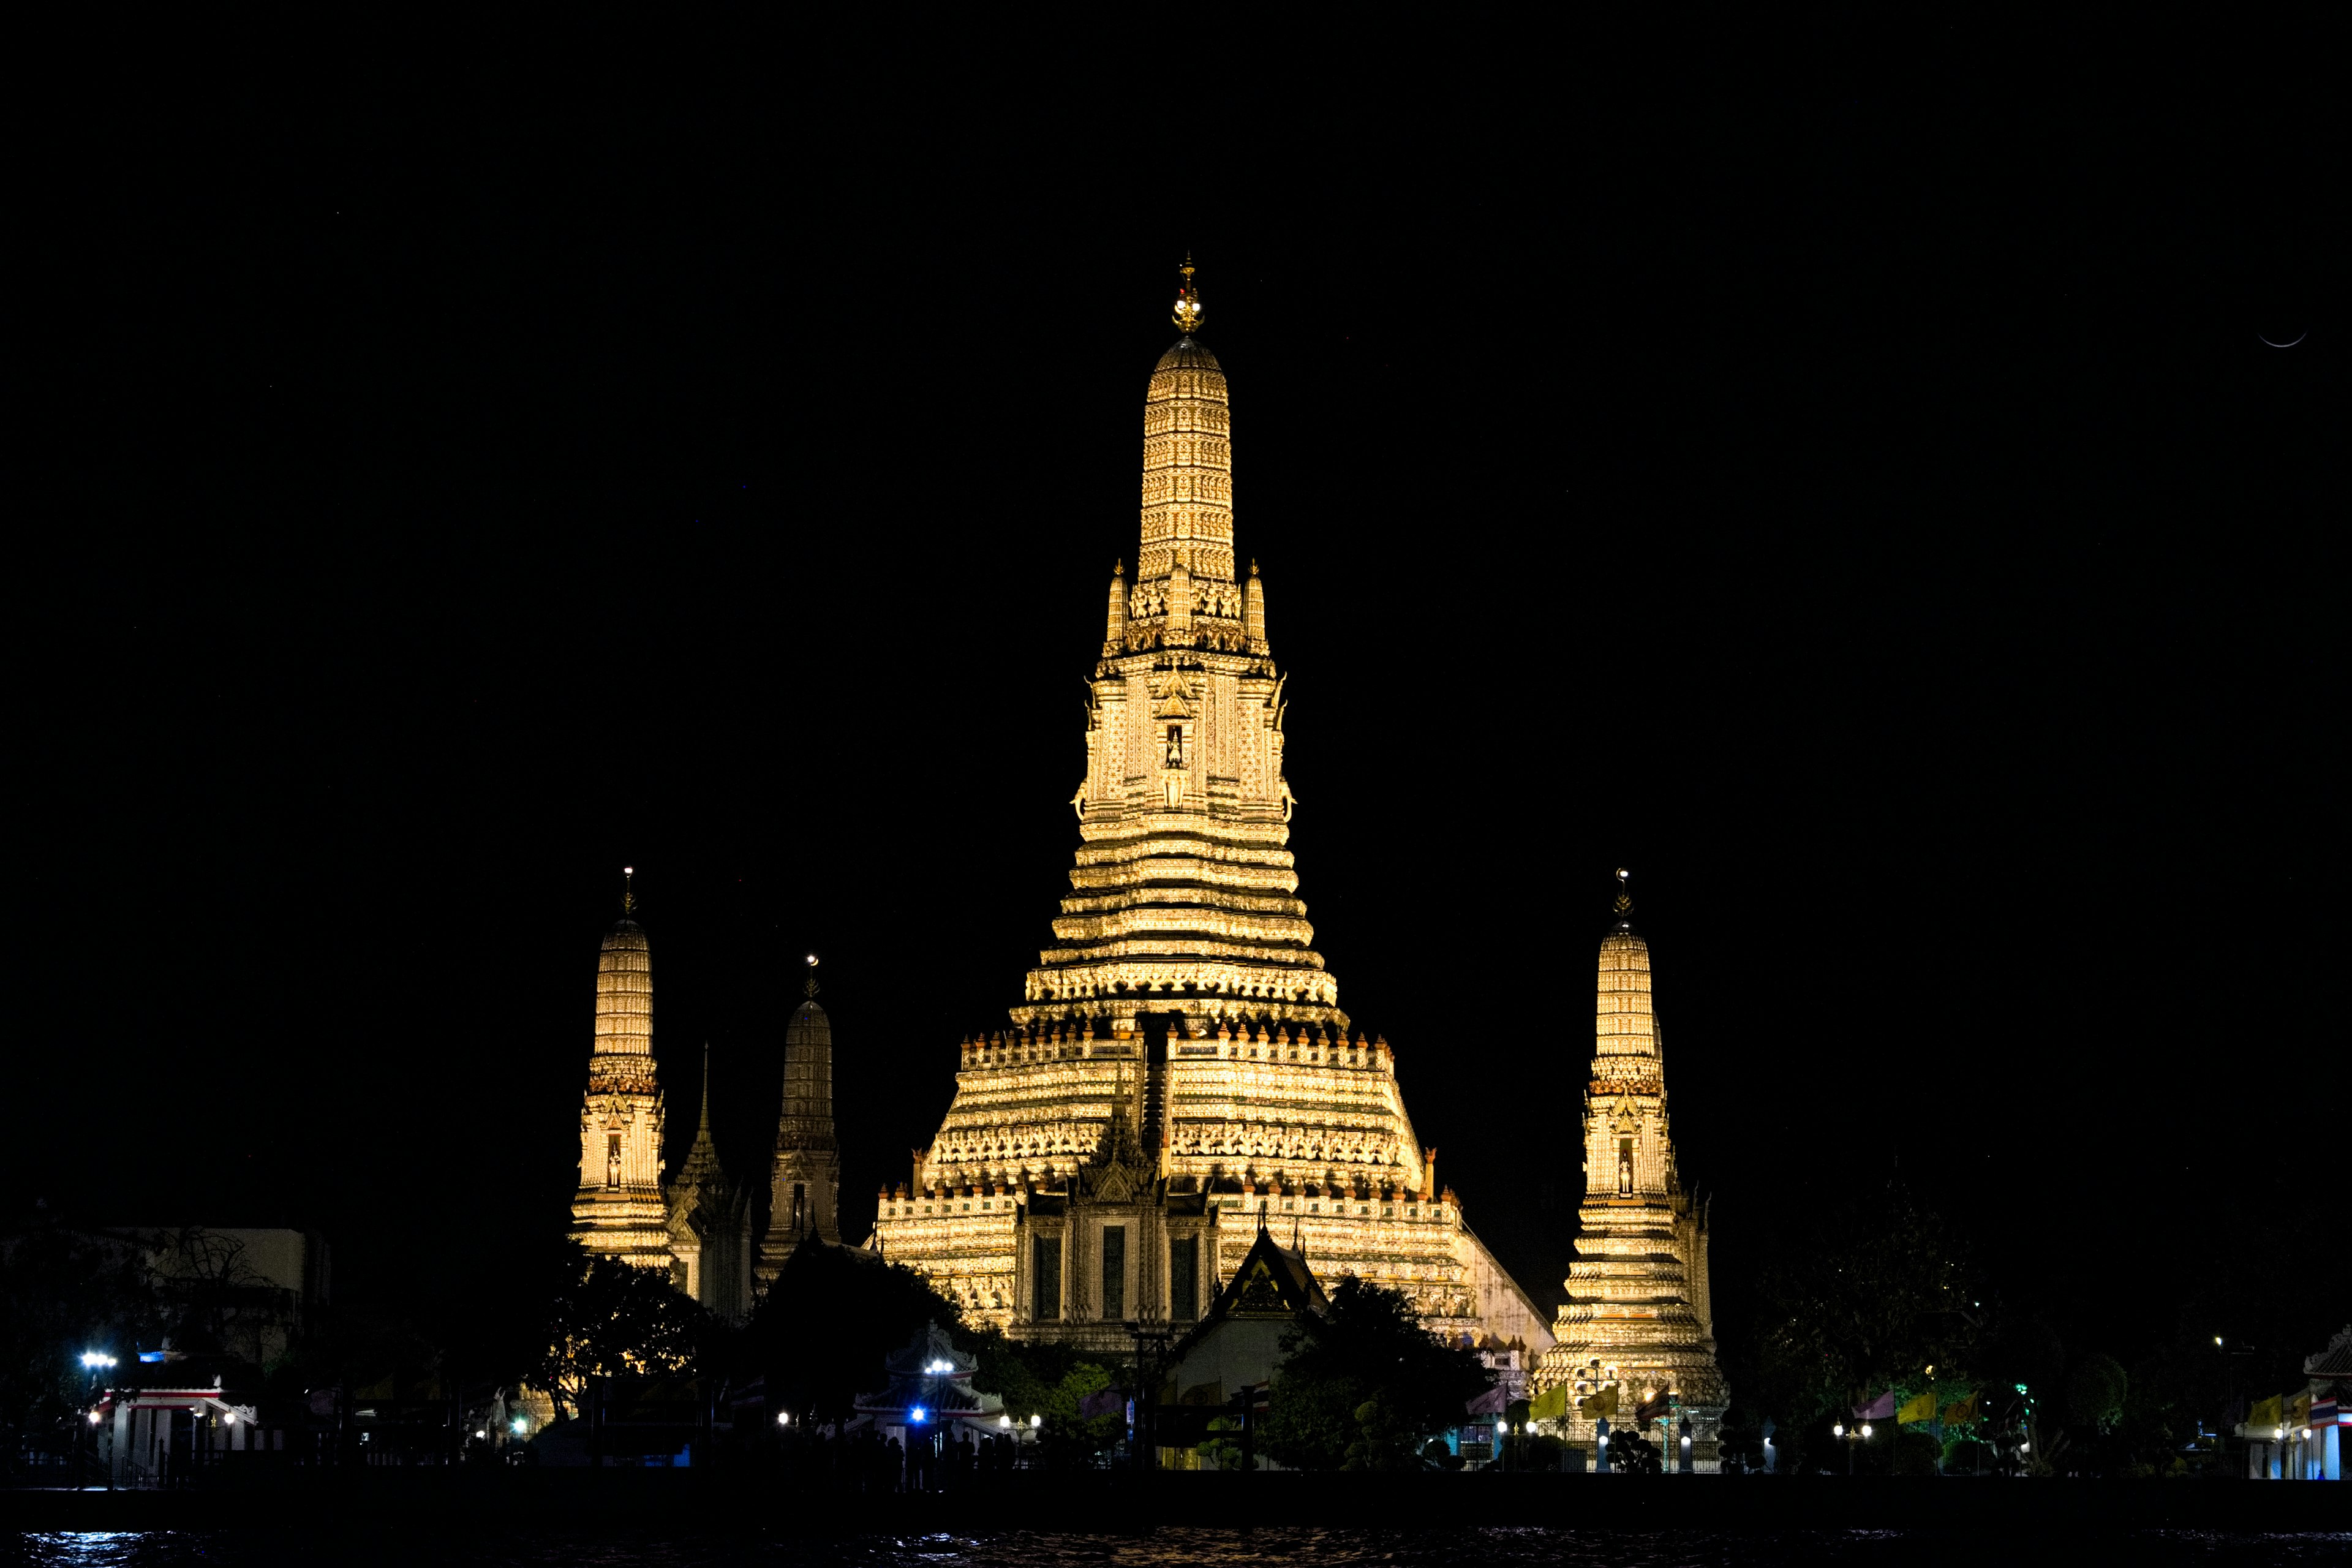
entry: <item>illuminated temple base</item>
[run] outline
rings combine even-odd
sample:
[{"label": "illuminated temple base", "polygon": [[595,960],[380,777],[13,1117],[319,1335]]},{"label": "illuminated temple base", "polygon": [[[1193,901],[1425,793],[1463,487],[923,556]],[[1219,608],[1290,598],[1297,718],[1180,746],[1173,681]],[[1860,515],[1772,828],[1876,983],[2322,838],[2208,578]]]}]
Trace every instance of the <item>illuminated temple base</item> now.
[{"label": "illuminated temple base", "polygon": [[908,1184],[880,1194],[871,1243],[961,1300],[972,1318],[1018,1335],[1126,1347],[1125,1323],[1181,1324],[1197,1317],[1249,1249],[1261,1216],[1286,1246],[1294,1237],[1327,1284],[1349,1272],[1408,1294],[1433,1329],[1549,1345],[1542,1317],[1469,1229],[1406,1116],[1389,1046],[1355,1034],[1314,940],[1288,839],[1297,800],[1285,775],[1284,685],[1268,641],[1265,588],[1254,563],[1243,578],[1234,547],[1232,438],[1226,376],[1193,333],[1202,317],[1188,270],[1175,316],[1185,335],[1155,365],[1146,390],[1137,575],[1114,568],[1086,708],[1086,771],[1070,800],[1081,837],[1066,896],[1005,1033],[965,1044],[954,1101],[930,1146],[915,1152]]},{"label": "illuminated temple base", "polygon": [[[1321,1278],[1354,1274],[1408,1294],[1433,1330],[1517,1339],[1539,1351],[1552,1340],[1539,1312],[1467,1226],[1453,1193],[1434,1186],[1433,1152],[1413,1146],[1388,1046],[1321,1037],[1160,1041],[1129,1030],[1094,1039],[1064,1034],[1012,1034],[967,1046],[954,1104],[910,1183],[880,1195],[874,1240],[887,1258],[919,1268],[981,1321],[1022,1337],[1126,1341],[1119,1321],[1184,1324],[1199,1313],[1247,1253],[1261,1217],[1287,1245],[1294,1234]],[[1110,1163],[1104,1154],[1120,1124],[1135,1128],[1133,1161]],[[1107,1289],[1105,1227],[1124,1229],[1112,1248],[1121,1278]],[[1199,1238],[1195,1261],[1186,1265],[1171,1249],[1184,1236]]]}]

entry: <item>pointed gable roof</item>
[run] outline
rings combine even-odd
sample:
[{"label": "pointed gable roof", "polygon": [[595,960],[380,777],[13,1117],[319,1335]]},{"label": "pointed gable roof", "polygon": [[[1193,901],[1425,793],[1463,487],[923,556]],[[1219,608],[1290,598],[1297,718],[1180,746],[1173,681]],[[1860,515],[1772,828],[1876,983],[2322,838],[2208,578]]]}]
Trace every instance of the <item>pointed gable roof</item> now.
[{"label": "pointed gable roof", "polygon": [[1303,1253],[1281,1247],[1261,1223],[1257,1237],[1211,1310],[1206,1321],[1225,1318],[1288,1318],[1302,1310],[1323,1311],[1328,1304],[1326,1294],[1307,1263]]}]

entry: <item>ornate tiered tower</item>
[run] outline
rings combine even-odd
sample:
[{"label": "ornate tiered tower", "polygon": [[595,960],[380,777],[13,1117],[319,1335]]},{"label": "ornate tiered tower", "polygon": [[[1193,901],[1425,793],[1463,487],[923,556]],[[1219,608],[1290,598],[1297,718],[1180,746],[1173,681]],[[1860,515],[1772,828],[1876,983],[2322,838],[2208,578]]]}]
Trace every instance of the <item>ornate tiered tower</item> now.
[{"label": "ornate tiered tower", "polygon": [[881,1194],[874,1243],[961,1300],[972,1316],[1023,1336],[1124,1344],[1123,1321],[1187,1321],[1247,1253],[1261,1216],[1298,1239],[1326,1279],[1349,1270],[1408,1292],[1433,1327],[1549,1342],[1540,1316],[1469,1230],[1405,1112],[1390,1047],[1350,1029],[1313,937],[1286,837],[1296,801],[1284,774],[1282,679],[1270,655],[1263,581],[1235,572],[1228,389],[1219,361],[1195,339],[1202,310],[1188,261],[1173,317],[1182,334],[1150,374],[1144,413],[1139,558],[1132,583],[1115,566],[1087,711],[1087,773],[1072,798],[1081,841],[1061,915],[1004,1032],[964,1043],[955,1100],[930,1146],[915,1152],[909,1183]]},{"label": "ornate tiered tower", "polygon": [[622,916],[604,940],[597,965],[593,1047],[582,1112],[580,1183],[573,1204],[573,1236],[595,1254],[614,1256],[635,1265],[670,1270],[673,1261],[662,1187],[664,1110],[652,1050],[652,992],[649,943],[634,918],[633,872],[625,870]]},{"label": "ornate tiered tower", "polygon": [[1717,1426],[1728,1396],[1716,1361],[1711,1322],[1706,1212],[1682,1186],[1669,1132],[1661,1035],[1653,1004],[1650,952],[1632,923],[1626,871],[1620,870],[1615,906],[1599,952],[1594,1058],[1583,1112],[1586,1187],[1566,1300],[1553,1327],[1554,1347],[1542,1356],[1529,1384],[1538,1395],[1566,1385],[1560,1436],[1591,1451],[1613,1387],[1616,1427],[1622,1428],[1663,1392],[1674,1394],[1675,1432],[1647,1434],[1669,1436],[1668,1465],[1679,1462],[1680,1421],[1687,1420],[1695,1470],[1718,1469]]},{"label": "ornate tiered tower", "polygon": [[839,1156],[833,1119],[831,1035],[829,1018],[816,1001],[815,956],[811,955],[803,1001],[786,1028],[782,1107],[773,1163],[770,1220],[760,1253],[759,1274],[762,1285],[773,1279],[795,1247],[812,1233],[825,1243],[838,1244]]}]

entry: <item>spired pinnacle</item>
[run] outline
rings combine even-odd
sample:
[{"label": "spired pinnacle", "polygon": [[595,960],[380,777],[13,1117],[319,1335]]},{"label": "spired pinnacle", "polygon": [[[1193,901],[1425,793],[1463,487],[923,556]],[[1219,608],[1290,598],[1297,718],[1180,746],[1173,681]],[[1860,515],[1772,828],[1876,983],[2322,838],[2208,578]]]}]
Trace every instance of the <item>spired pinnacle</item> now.
[{"label": "spired pinnacle", "polygon": [[624,867],[625,886],[622,905],[622,912],[625,917],[632,916],[635,911],[635,903],[633,889],[633,879],[634,870],[633,867]]},{"label": "spired pinnacle", "polygon": [[1197,289],[1192,280],[1195,269],[1189,250],[1185,261],[1179,269],[1182,279],[1171,319],[1189,338],[1202,321],[1203,310]]},{"label": "spired pinnacle", "polygon": [[1633,904],[1628,889],[1630,871],[1620,867],[1614,873],[1618,883],[1618,889],[1612,903],[1612,913],[1617,920],[1623,921],[1629,918],[1633,909]]},{"label": "spired pinnacle", "polygon": [[805,961],[809,971],[804,984],[804,995],[812,1000],[818,993],[819,987],[816,976],[816,967],[819,962],[817,955],[808,954]]}]

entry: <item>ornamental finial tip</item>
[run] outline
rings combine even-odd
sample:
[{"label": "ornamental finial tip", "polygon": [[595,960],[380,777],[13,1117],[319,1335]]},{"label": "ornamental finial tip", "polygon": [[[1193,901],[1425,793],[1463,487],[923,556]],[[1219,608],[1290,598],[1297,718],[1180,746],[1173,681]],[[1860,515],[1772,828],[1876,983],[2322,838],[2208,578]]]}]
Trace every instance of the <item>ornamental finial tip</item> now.
[{"label": "ornamental finial tip", "polygon": [[819,963],[818,956],[812,953],[805,958],[808,973],[804,984],[804,995],[811,1000],[817,994],[819,988],[816,974],[816,968]]},{"label": "ornamental finial tip", "polygon": [[623,901],[623,913],[625,917],[633,915],[635,909],[633,885],[634,867],[624,867],[625,885]]},{"label": "ornamental finial tip", "polygon": [[1621,867],[1614,872],[1619,885],[1612,905],[1612,912],[1621,922],[1629,917],[1633,908],[1629,889],[1630,871]]},{"label": "ornamental finial tip", "polygon": [[1185,261],[1180,268],[1181,279],[1171,318],[1188,338],[1197,328],[1202,320],[1203,310],[1197,288],[1192,281],[1195,269],[1189,250]]}]

